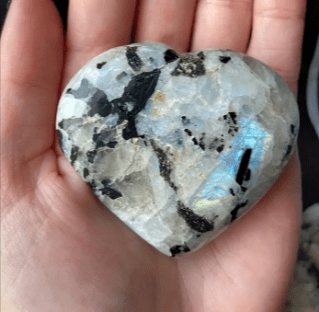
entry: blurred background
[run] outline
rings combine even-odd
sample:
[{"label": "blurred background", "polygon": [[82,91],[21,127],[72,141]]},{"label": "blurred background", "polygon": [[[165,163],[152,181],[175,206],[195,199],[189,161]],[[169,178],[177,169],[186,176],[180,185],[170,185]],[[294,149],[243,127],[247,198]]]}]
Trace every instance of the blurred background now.
[{"label": "blurred background", "polygon": [[[318,35],[319,29],[319,0],[307,0],[307,6],[306,19],[303,45],[302,56],[302,63],[299,84],[298,100],[300,111],[300,131],[298,141],[300,159],[302,172],[303,202],[303,210],[315,203],[319,203],[319,103],[319,49]],[[63,1],[53,0],[61,16],[65,29],[67,15],[68,1]],[[0,0],[1,18],[1,31],[3,26],[6,14],[12,0]]]}]

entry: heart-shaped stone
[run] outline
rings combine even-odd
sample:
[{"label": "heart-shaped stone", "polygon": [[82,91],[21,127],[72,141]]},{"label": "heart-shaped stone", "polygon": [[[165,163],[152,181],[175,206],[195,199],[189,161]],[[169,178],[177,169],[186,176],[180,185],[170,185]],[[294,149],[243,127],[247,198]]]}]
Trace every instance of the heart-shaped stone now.
[{"label": "heart-shaped stone", "polygon": [[89,184],[96,195],[106,206],[135,232],[160,251],[168,255],[192,250],[214,236],[259,200],[278,177],[295,147],[299,124],[299,116],[295,97],[281,77],[259,61],[227,50],[210,50],[182,55],[161,44],[134,44],[107,51],[87,63],[68,84],[60,100],[57,117],[57,130],[62,150],[82,179]]}]

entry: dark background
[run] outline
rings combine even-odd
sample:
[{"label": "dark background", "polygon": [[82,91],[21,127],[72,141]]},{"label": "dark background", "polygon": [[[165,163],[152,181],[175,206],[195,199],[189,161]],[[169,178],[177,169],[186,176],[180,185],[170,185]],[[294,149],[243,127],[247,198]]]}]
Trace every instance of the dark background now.
[{"label": "dark background", "polygon": [[[316,135],[315,131],[309,119],[306,104],[306,90],[309,67],[314,53],[319,30],[319,0],[307,0],[307,7],[305,29],[302,54],[302,63],[299,84],[298,100],[300,111],[300,131],[298,141],[299,153],[301,165],[302,173],[303,199],[303,208],[305,209],[314,203],[319,202],[319,139]],[[61,16],[65,27],[66,23],[68,0],[61,1],[53,0],[55,2]],[[1,30],[3,25],[7,10],[11,1],[5,0],[0,0],[1,18]]]}]

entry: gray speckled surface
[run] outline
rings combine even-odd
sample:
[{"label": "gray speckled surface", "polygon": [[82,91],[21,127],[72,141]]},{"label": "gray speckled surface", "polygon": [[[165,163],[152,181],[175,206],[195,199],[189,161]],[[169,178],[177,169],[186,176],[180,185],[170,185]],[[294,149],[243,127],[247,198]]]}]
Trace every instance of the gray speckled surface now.
[{"label": "gray speckled surface", "polygon": [[296,267],[293,281],[287,297],[287,303],[284,312],[319,312],[319,202],[305,210],[303,217],[302,228],[300,236],[300,243],[298,257],[298,261]]}]

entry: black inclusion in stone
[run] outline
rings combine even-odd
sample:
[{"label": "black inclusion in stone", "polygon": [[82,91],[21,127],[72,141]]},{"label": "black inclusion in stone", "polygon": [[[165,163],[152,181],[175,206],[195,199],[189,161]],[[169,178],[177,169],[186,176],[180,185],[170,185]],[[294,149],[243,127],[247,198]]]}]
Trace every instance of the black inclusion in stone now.
[{"label": "black inclusion in stone", "polygon": [[308,254],[300,247],[299,247],[297,259],[299,260],[297,261],[308,261],[310,259]]},{"label": "black inclusion in stone", "polygon": [[182,119],[182,123],[183,125],[187,125],[190,124],[190,119],[185,116],[182,116],[181,119]]},{"label": "black inclusion in stone", "polygon": [[127,119],[128,121],[128,126],[123,131],[123,137],[126,141],[131,138],[138,137],[136,128],[135,121],[137,114],[145,108],[147,101],[151,96],[154,92],[156,87],[159,76],[161,72],[159,69],[155,69],[150,72],[144,72],[132,78],[132,79],[127,87],[125,87],[123,95],[121,99],[117,100],[113,100],[115,105],[119,102],[125,103],[126,102],[133,103],[134,107],[130,112],[119,112],[120,120]]},{"label": "black inclusion in stone", "polygon": [[103,195],[106,195],[113,200],[123,196],[122,195],[119,191],[118,191],[110,187],[110,184],[108,180],[102,180],[101,183],[102,183],[104,187],[101,189],[99,189]]},{"label": "black inclusion in stone", "polygon": [[249,169],[247,169],[244,179],[245,181],[249,181],[251,176],[251,170]]},{"label": "black inclusion in stone", "polygon": [[224,147],[223,143],[222,145],[218,146],[216,150],[218,151],[216,152],[220,152],[219,153],[223,151]]},{"label": "black inclusion in stone", "polygon": [[86,153],[88,161],[88,162],[93,163],[94,163],[95,155],[96,157],[97,152],[96,150],[92,150],[90,151],[89,151]]},{"label": "black inclusion in stone", "polygon": [[229,189],[232,196],[235,196],[234,190],[231,188]]},{"label": "black inclusion in stone", "polygon": [[[155,69],[150,72],[144,72],[138,75],[134,76],[124,90],[122,97],[109,101],[106,94],[102,90],[95,88],[95,92],[87,104],[92,107],[88,114],[89,116],[93,116],[98,113],[102,117],[106,117],[111,114],[119,115],[118,125],[125,120],[129,121],[127,127],[124,129],[122,134],[124,139],[127,140],[138,136],[136,128],[135,121],[137,114],[144,109],[148,99],[149,99],[154,92],[161,71],[159,69]],[[128,111],[126,102],[133,105],[133,110]]]},{"label": "black inclusion in stone", "polygon": [[173,258],[176,254],[178,254],[182,252],[189,252],[190,250],[188,246],[187,246],[185,242],[184,245],[176,245],[170,248],[170,252],[171,252]]},{"label": "black inclusion in stone", "polygon": [[205,133],[202,133],[202,137],[201,135],[199,142],[199,145],[202,150],[205,150],[206,146],[205,145],[204,139],[205,137]]},{"label": "black inclusion in stone", "polygon": [[109,142],[105,145],[111,148],[114,148],[118,142],[116,141],[113,141]]},{"label": "black inclusion in stone", "polygon": [[302,226],[302,230],[307,230],[311,227],[311,223],[310,223],[306,222],[308,223],[303,223]]},{"label": "black inclusion in stone", "polygon": [[56,133],[58,142],[61,147],[62,147],[62,141],[63,137],[62,132],[58,129],[57,128]]},{"label": "black inclusion in stone", "polygon": [[175,191],[178,189],[171,180],[170,175],[173,169],[173,163],[169,160],[167,155],[164,150],[163,150],[155,144],[154,140],[151,139],[150,142],[157,157],[159,162],[159,166],[160,174],[164,179],[164,180],[168,182],[169,186]]},{"label": "black inclusion in stone", "polygon": [[63,119],[58,123],[58,127],[62,129],[64,129],[64,123],[65,119]]},{"label": "black inclusion in stone", "polygon": [[319,272],[318,268],[317,268],[315,263],[311,263],[307,270],[308,274],[312,276],[316,279],[317,284],[316,287],[319,288]]},{"label": "black inclusion in stone", "polygon": [[293,135],[295,135],[295,127],[292,123],[290,126],[290,130]]},{"label": "black inclusion in stone", "polygon": [[142,60],[140,58],[137,54],[136,51],[137,51],[137,47],[127,47],[126,50],[126,55],[128,62],[128,63],[133,70],[135,71],[139,71],[141,68],[143,64]]},{"label": "black inclusion in stone", "polygon": [[91,188],[95,188],[96,186],[95,180],[93,179],[90,181],[86,182]]},{"label": "black inclusion in stone", "polygon": [[100,69],[108,62],[103,61],[105,62],[98,63],[96,66],[99,70]]},{"label": "black inclusion in stone", "polygon": [[197,54],[197,55],[201,60],[205,60],[206,57],[205,56],[203,52],[202,51]]},{"label": "black inclusion in stone", "polygon": [[83,171],[83,177],[86,178],[89,174],[89,170],[86,168],[84,168]]},{"label": "black inclusion in stone", "polygon": [[95,143],[96,141],[96,144],[95,149],[99,149],[97,148],[108,146],[106,147],[114,148],[118,142],[114,140],[114,137],[116,133],[116,130],[112,129],[111,130],[107,129],[102,130],[100,133],[96,133],[96,129],[94,129],[94,133],[92,138]]},{"label": "black inclusion in stone", "polygon": [[240,186],[242,192],[245,193],[247,190],[247,188],[242,186]]},{"label": "black inclusion in stone", "polygon": [[233,210],[232,208],[231,215],[231,222],[233,221],[237,218],[238,212],[239,209],[246,206],[248,204],[248,200],[245,201],[245,202],[237,204]]},{"label": "black inclusion in stone", "polygon": [[166,63],[170,63],[174,61],[179,58],[179,55],[174,50],[170,49],[169,49],[167,50],[166,50],[164,54],[164,58]]},{"label": "black inclusion in stone", "polygon": [[192,136],[192,132],[188,129],[183,130],[190,136]]},{"label": "black inclusion in stone", "polygon": [[186,56],[181,56],[178,63],[176,67],[172,72],[171,75],[173,76],[177,76],[181,75],[193,78],[195,78],[199,76],[205,75],[206,73],[205,67],[203,61],[200,57],[192,55],[184,55]]},{"label": "black inclusion in stone", "polygon": [[192,140],[194,144],[194,145],[198,145],[198,142],[196,138],[194,138],[196,137],[192,138]]},{"label": "black inclusion in stone", "polygon": [[112,113],[112,104],[108,101],[107,96],[102,90],[99,89],[98,88],[92,96],[88,103],[89,106],[91,106],[91,110],[87,114],[91,117],[95,115],[95,114],[99,114],[102,117],[106,117]]},{"label": "black inclusion in stone", "polygon": [[225,64],[229,62],[231,59],[231,57],[225,56],[219,56],[219,60],[223,63]]},{"label": "black inclusion in stone", "polygon": [[118,79],[118,81],[122,79],[123,77],[127,76],[127,73],[124,71],[120,73],[116,78],[117,81]]},{"label": "black inclusion in stone", "polygon": [[72,166],[73,166],[75,161],[76,161],[77,157],[78,157],[79,147],[75,145],[73,145],[71,149],[70,161]]},{"label": "black inclusion in stone", "polygon": [[200,233],[203,233],[214,230],[214,223],[206,218],[198,215],[193,211],[187,207],[185,207],[179,200],[178,202],[177,209],[178,215],[184,219],[189,227],[194,230]]},{"label": "black inclusion in stone", "polygon": [[236,178],[236,182],[241,186],[247,173],[248,166],[249,164],[252,151],[252,149],[246,149],[242,156],[238,171],[237,170]]},{"label": "black inclusion in stone", "polygon": [[230,112],[228,113],[230,117],[235,125],[237,124],[237,114],[234,112]]},{"label": "black inclusion in stone", "polygon": [[283,158],[284,161],[290,154],[292,150],[292,146],[289,144],[287,147],[285,154]]}]

